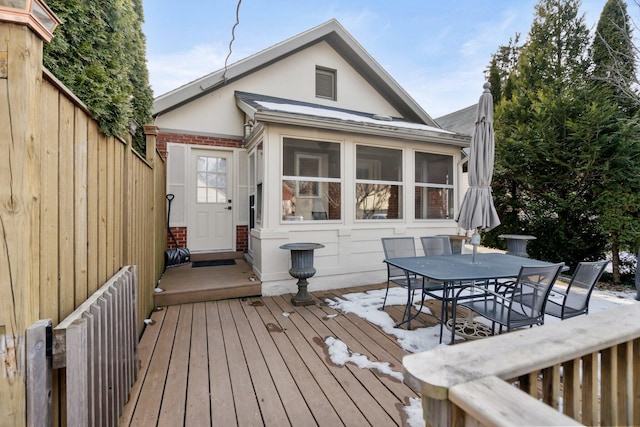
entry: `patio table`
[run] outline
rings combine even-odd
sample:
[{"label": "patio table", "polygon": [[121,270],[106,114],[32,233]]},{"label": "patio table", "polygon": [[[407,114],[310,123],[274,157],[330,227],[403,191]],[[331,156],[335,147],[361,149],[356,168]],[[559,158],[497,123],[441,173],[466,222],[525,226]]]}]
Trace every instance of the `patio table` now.
[{"label": "patio table", "polygon": [[394,258],[385,259],[384,262],[426,279],[444,283],[443,298],[443,309],[440,319],[440,340],[441,342],[446,313],[446,303],[448,292],[454,288],[456,284],[474,282],[487,282],[518,277],[522,265],[533,266],[544,266],[553,264],[548,262],[499,253],[476,254],[476,263],[472,262],[472,254],[466,254],[443,256],[429,256]]}]

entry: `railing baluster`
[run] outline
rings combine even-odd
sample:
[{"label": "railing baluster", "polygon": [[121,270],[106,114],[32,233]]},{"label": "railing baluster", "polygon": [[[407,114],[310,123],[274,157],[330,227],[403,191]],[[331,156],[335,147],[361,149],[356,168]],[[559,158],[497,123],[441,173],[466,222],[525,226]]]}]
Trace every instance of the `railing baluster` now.
[{"label": "railing baluster", "polygon": [[599,418],[599,398],[598,375],[598,365],[599,353],[593,353],[583,357],[583,367],[582,371],[583,377],[582,410],[583,418],[582,423],[586,425],[594,425]]},{"label": "railing baluster", "polygon": [[582,419],[580,410],[581,398],[580,389],[581,391],[580,376],[580,359],[574,359],[563,363],[563,412],[567,415],[579,421]]},{"label": "railing baluster", "polygon": [[542,391],[543,401],[557,410],[559,407],[560,385],[560,365],[555,365],[553,366],[542,370],[543,379],[542,380]]},{"label": "railing baluster", "polygon": [[622,344],[617,347],[617,400],[617,419],[620,424],[627,425],[632,425],[632,410],[631,403],[632,391],[631,387],[632,343],[628,342]]},{"label": "railing baluster", "polygon": [[632,385],[633,383],[633,391],[631,404],[631,408],[633,411],[633,416],[631,425],[638,426],[640,425],[640,338],[633,340],[632,350],[633,354],[631,365],[631,372],[633,376]]},{"label": "railing baluster", "polygon": [[617,368],[617,346],[605,349],[601,353],[601,367],[600,378],[601,386],[600,390],[601,410],[601,421],[602,425],[611,426],[618,425],[617,412],[618,401],[617,388],[618,383]]},{"label": "railing baluster", "polygon": [[[625,306],[558,323],[520,331],[458,345],[437,348],[423,353],[405,356],[403,360],[407,383],[423,395],[423,408],[428,425],[505,425],[505,420],[527,418],[524,422],[533,425],[547,425],[553,413],[566,416],[585,425],[640,425],[640,328],[640,306],[636,304]],[[517,387],[529,395],[533,400],[523,398]],[[502,401],[508,397],[514,399],[508,406]],[[613,321],[617,328],[610,328]]]}]

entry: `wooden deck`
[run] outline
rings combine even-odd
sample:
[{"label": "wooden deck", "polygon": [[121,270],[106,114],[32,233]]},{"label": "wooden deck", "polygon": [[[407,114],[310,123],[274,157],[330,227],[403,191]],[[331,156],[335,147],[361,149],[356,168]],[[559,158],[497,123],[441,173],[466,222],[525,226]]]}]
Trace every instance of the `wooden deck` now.
[{"label": "wooden deck", "polygon": [[204,267],[194,268],[191,263],[167,268],[160,279],[159,287],[163,291],[154,294],[154,301],[155,307],[198,302],[261,295],[261,284],[254,274],[251,265],[244,260],[242,252],[232,252],[230,253],[208,254],[195,254],[191,256],[191,261],[226,260],[234,260],[236,264],[211,267]]},{"label": "wooden deck", "polygon": [[[344,342],[352,352],[363,354],[373,361],[389,362],[395,371],[402,372],[402,357],[406,354],[393,337],[355,315],[338,312],[323,303],[324,299],[337,297],[343,294],[380,288],[383,284],[336,291],[314,292],[318,304],[295,308],[290,302],[291,295],[272,297],[252,297],[183,304],[160,308],[152,314],[153,323],[146,326],[140,345],[141,371],[120,421],[120,426],[308,426],[312,425],[331,426],[406,426],[405,406],[418,395],[402,382],[373,370],[360,368],[350,363],[340,367],[331,362],[324,340],[330,336]],[[421,314],[412,324],[416,327],[435,324],[436,319],[429,314]],[[395,319],[400,318],[402,307],[392,306],[385,309]]]}]

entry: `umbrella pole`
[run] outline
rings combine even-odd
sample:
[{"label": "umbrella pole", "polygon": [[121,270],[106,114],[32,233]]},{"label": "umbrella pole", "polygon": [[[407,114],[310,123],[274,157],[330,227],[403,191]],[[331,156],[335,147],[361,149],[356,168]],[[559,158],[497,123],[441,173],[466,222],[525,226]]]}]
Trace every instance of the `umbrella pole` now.
[{"label": "umbrella pole", "polygon": [[472,263],[476,265],[476,260],[477,248],[481,241],[480,236],[477,231],[477,228],[472,236],[470,243],[471,243],[473,247]]}]

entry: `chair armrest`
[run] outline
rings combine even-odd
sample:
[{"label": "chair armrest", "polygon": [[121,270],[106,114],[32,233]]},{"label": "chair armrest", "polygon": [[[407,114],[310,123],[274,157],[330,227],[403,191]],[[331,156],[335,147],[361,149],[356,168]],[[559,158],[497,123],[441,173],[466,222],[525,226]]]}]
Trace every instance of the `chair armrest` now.
[{"label": "chair armrest", "polygon": [[567,294],[567,289],[563,287],[559,287],[553,286],[551,290],[552,293],[561,294],[559,295],[566,296]]},{"label": "chair armrest", "polygon": [[[503,293],[497,291],[493,291],[484,286],[479,286],[471,284],[461,286],[456,293],[454,299],[454,307],[457,303],[457,300],[460,299],[460,295],[464,290],[469,289],[473,289],[473,294],[468,296],[471,298],[474,297],[481,297],[492,296],[504,300],[510,299]],[[474,294],[477,289],[478,293]]]},{"label": "chair armrest", "polygon": [[[497,283],[495,287],[496,291],[504,295],[508,292],[513,290],[517,282],[515,281],[511,280],[505,282]],[[504,288],[503,292],[501,289]]]}]

